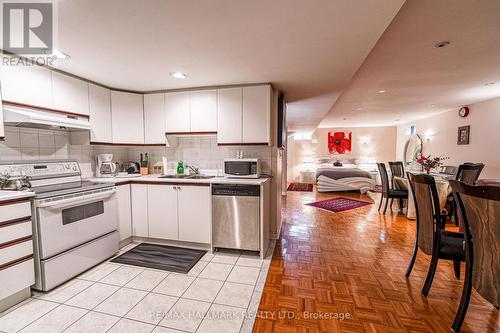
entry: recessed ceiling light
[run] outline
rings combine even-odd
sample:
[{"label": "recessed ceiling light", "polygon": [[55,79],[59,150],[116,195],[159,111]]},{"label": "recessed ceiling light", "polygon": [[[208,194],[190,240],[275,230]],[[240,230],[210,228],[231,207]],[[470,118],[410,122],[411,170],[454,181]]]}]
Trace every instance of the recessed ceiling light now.
[{"label": "recessed ceiling light", "polygon": [[451,44],[450,43],[449,41],[441,41],[443,42],[439,42],[435,44],[435,47],[438,48],[442,48],[447,46]]},{"label": "recessed ceiling light", "polygon": [[435,107],[435,104],[430,104],[430,107]]},{"label": "recessed ceiling light", "polygon": [[355,110],[362,110],[362,107],[359,107]]},{"label": "recessed ceiling light", "polygon": [[489,82],[485,83],[485,86],[490,86],[495,84],[495,82]]},{"label": "recessed ceiling light", "polygon": [[387,91],[385,90],[379,90],[378,93],[384,93]]},{"label": "recessed ceiling light", "polygon": [[51,56],[54,58],[61,59],[69,59],[70,57],[69,55],[61,51],[57,50],[52,50]]},{"label": "recessed ceiling light", "polygon": [[171,75],[169,76],[171,76],[177,79],[185,79],[187,77],[184,73],[178,72],[173,72],[169,74]]}]

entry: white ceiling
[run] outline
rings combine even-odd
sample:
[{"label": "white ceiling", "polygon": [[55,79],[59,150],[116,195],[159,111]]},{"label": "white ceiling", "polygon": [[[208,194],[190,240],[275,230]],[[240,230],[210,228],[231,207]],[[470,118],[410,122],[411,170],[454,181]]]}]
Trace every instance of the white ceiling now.
[{"label": "white ceiling", "polygon": [[[500,96],[500,0],[408,0],[376,45],[352,80],[324,119],[320,122],[320,127],[332,127],[390,125],[406,122],[441,112],[454,109],[458,110],[461,106]],[[435,44],[441,41],[451,41],[450,45],[444,48],[435,48]],[[497,82],[493,85],[484,86],[489,82]],[[377,92],[386,89],[385,93]]]},{"label": "white ceiling", "polygon": [[[405,0],[315,0],[311,1],[295,0],[213,0],[209,1],[191,0],[110,0],[102,1],[80,0],[58,0],[58,48],[72,57],[68,60],[59,61],[56,67],[69,72],[112,87],[138,91],[146,91],[218,85],[269,82],[287,93],[289,124],[293,128],[315,128],[333,104],[398,11]],[[188,74],[187,80],[177,80],[167,75],[175,70]]]}]

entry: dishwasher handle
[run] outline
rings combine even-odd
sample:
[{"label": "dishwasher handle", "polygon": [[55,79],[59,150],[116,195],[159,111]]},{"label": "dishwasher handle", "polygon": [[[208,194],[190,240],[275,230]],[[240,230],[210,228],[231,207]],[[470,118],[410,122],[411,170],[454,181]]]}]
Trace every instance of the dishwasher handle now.
[{"label": "dishwasher handle", "polygon": [[212,195],[223,196],[243,196],[260,197],[260,185],[250,185],[228,184],[213,184],[212,187]]}]

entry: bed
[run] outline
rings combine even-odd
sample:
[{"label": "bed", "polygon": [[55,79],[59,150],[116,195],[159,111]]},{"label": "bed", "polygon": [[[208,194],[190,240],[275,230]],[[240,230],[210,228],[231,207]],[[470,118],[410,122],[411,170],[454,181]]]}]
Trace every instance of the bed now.
[{"label": "bed", "polygon": [[361,169],[355,164],[345,164],[342,166],[334,166],[331,164],[321,164],[316,172],[317,186],[318,192],[350,191],[357,190],[364,194],[365,193],[374,187],[376,183],[369,172]]}]

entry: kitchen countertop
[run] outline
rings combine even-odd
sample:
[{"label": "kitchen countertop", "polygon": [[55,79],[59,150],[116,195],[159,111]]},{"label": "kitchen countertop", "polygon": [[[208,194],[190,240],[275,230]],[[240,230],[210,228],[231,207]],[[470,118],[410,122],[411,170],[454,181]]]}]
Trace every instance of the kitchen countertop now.
[{"label": "kitchen countertop", "polygon": [[34,197],[33,196],[35,195],[34,192],[28,191],[18,191],[4,190],[0,190],[0,202],[4,201],[21,199]]},{"label": "kitchen countertop", "polygon": [[100,182],[108,182],[116,184],[125,183],[157,182],[160,183],[173,183],[177,184],[186,183],[191,184],[195,183],[204,184],[233,184],[256,185],[261,185],[271,180],[271,178],[267,177],[263,177],[256,179],[235,178],[231,178],[217,177],[206,179],[173,178],[160,178],[159,179],[160,175],[143,175],[139,177],[104,177],[100,178],[96,177],[86,178],[85,180],[89,181]]}]

